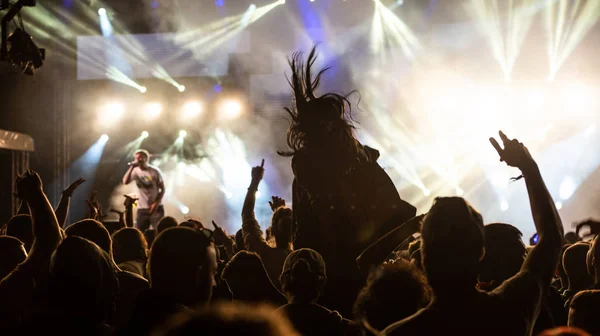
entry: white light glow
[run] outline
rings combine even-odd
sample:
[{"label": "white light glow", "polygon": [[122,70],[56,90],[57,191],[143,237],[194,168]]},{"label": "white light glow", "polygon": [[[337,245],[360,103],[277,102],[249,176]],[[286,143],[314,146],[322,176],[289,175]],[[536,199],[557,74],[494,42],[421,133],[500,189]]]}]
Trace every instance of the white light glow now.
[{"label": "white light glow", "polygon": [[180,211],[185,215],[189,214],[190,209],[187,206],[183,205],[181,206],[180,207]]},{"label": "white light glow", "polygon": [[145,93],[147,92],[147,88],[143,86],[141,86],[140,88],[139,86],[139,90],[141,93]]},{"label": "white light glow", "polygon": [[562,182],[559,188],[559,195],[562,200],[568,200],[575,192],[577,188],[577,183],[573,177],[567,176]]},{"label": "white light glow", "polygon": [[222,102],[219,109],[221,117],[224,119],[229,120],[233,119],[237,117],[241,114],[242,110],[242,105],[239,101],[233,100],[227,100],[223,102]]},{"label": "white light glow", "polygon": [[504,201],[503,200],[500,204],[500,207],[501,211],[507,211],[509,209],[509,205],[508,202]]},{"label": "white light glow", "polygon": [[108,142],[109,138],[110,137],[106,134],[105,134],[101,135],[101,136],[99,140],[100,143],[103,144],[107,142]]},{"label": "white light glow", "polygon": [[555,202],[555,205],[557,210],[561,210],[563,206],[563,203],[559,201]]},{"label": "white light glow", "polygon": [[180,130],[179,134],[179,138],[183,138],[187,136],[187,131],[183,130]]},{"label": "white light glow", "polygon": [[112,124],[120,120],[123,116],[125,111],[125,107],[122,103],[112,102],[114,103],[109,103],[100,108],[99,113],[99,122],[105,126]]},{"label": "white light glow", "polygon": [[157,118],[161,113],[163,109],[163,108],[162,104],[158,103],[154,102],[156,103],[148,103],[145,108],[145,113],[148,118],[153,119]]},{"label": "white light glow", "polygon": [[192,118],[198,116],[202,111],[202,105],[197,101],[191,101],[186,103],[183,107],[183,116],[186,118]]},{"label": "white light glow", "polygon": [[101,8],[99,9],[98,10],[98,14],[101,15],[106,15],[106,10],[105,8]]},{"label": "white light glow", "polygon": [[186,88],[184,85],[179,85],[178,88],[179,92],[184,92]]},{"label": "white light glow", "polygon": [[141,134],[141,137],[144,138],[144,139],[149,137],[149,133],[147,131],[143,131]]}]

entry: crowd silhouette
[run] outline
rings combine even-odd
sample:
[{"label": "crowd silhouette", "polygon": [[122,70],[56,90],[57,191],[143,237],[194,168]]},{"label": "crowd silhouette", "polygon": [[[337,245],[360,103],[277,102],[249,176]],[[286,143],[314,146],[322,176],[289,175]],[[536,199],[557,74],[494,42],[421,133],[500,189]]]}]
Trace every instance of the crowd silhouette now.
[{"label": "crowd silhouette", "polygon": [[290,119],[286,149],[278,153],[290,158],[294,176],[292,208],[281,198],[274,195],[269,203],[273,212],[269,229],[264,234],[254,214],[258,187],[266,172],[263,163],[248,172],[251,180],[238,224],[242,229],[231,236],[214,221],[210,228],[195,219],[179,223],[173,217],[164,217],[161,201],[165,188],[160,171],[148,164],[149,154],[141,149],[123,179],[123,183],[134,181],[144,190],[134,222],[134,204],[140,200],[124,197],[124,211],[111,209],[120,216],[118,226],[102,223],[102,210],[95,193],[88,199],[89,218],[67,224],[70,201],[82,178],[65,188],[56,210],[47,199],[40,176],[31,170],[17,176],[15,193],[23,204],[18,214],[3,224],[0,244],[0,335],[301,335],[600,335],[600,242],[600,222],[586,219],[567,235],[538,166],[525,145],[499,131],[500,143],[492,136],[490,147],[506,165],[519,169],[523,178],[512,187],[527,189],[537,239],[525,246],[521,231],[509,223],[488,223],[465,198],[438,196],[424,214],[417,216],[417,209],[403,200],[389,177],[377,163],[380,152],[360,143],[355,136],[351,105],[346,96],[330,93],[320,96],[316,94],[323,71],[312,73],[317,54],[314,47],[306,59],[298,52],[290,60],[293,106],[286,109]]}]

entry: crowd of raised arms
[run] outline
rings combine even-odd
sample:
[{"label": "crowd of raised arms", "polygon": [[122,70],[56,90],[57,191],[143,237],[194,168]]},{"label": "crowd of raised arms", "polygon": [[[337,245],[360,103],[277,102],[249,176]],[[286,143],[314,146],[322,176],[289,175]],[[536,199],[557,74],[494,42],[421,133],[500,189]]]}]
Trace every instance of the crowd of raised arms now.
[{"label": "crowd of raised arms", "polygon": [[[148,152],[137,151],[136,161],[126,173],[122,183],[137,182],[141,199],[124,198],[124,211],[114,210],[120,217],[119,226],[102,224],[101,207],[94,194],[88,201],[90,218],[67,224],[70,198],[84,180],[80,179],[64,189],[59,205],[54,210],[43,190],[40,175],[30,170],[17,177],[15,193],[22,202],[21,211],[3,225],[0,240],[0,335],[458,335],[600,335],[600,245],[595,234],[600,233],[600,223],[589,219],[577,226],[575,231],[564,235],[561,220],[538,167],[525,145],[499,131],[498,141],[491,134],[489,150],[498,152],[499,163],[518,168],[522,175],[512,188],[526,188],[538,242],[526,247],[519,229],[509,223],[486,223],[481,214],[462,197],[437,197],[424,215],[417,216],[417,210],[402,199],[384,170],[377,163],[379,152],[360,143],[355,137],[349,100],[338,94],[316,95],[322,73],[311,73],[317,55],[314,48],[306,60],[300,52],[290,59],[293,106],[285,109],[290,119],[286,150],[278,153],[291,158],[293,174],[291,209],[284,199],[273,196],[270,205],[274,214],[265,235],[254,214],[256,192],[265,173],[264,162],[247,173],[252,177],[238,224],[242,228],[231,236],[216,223],[207,224],[191,219],[179,224],[173,217],[164,217],[161,201],[165,187],[159,172],[147,164]],[[138,201],[138,213],[134,224],[133,207]],[[589,235],[578,237],[585,230]]]}]

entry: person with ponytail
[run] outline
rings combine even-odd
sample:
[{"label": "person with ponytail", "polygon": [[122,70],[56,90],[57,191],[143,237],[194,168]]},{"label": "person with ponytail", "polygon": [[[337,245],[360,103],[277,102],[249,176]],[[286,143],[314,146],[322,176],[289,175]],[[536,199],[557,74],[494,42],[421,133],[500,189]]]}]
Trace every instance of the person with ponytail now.
[{"label": "person with ponytail", "polygon": [[359,328],[351,321],[342,317],[337,311],[333,311],[317,304],[327,280],[325,261],[319,253],[313,250],[304,248],[290,252],[284,264],[280,279],[284,293],[289,303],[277,310],[287,316],[296,330],[302,335],[359,335]]},{"label": "person with ponytail", "polygon": [[355,260],[361,252],[379,238],[416,214],[416,209],[401,199],[393,183],[387,174],[377,163],[379,152],[360,143],[354,133],[355,128],[349,96],[331,93],[318,96],[316,92],[327,69],[322,69],[314,76],[312,69],[317,59],[316,47],[313,47],[305,64],[302,52],[295,53],[289,61],[292,73],[289,79],[294,98],[294,106],[285,109],[291,121],[287,133],[287,150],[278,151],[279,155],[293,158],[291,164],[294,175],[292,190],[293,202],[294,248],[311,248],[322,254],[330,268],[330,286],[323,297],[328,304],[344,313],[351,314],[354,301],[364,281],[355,264]]}]

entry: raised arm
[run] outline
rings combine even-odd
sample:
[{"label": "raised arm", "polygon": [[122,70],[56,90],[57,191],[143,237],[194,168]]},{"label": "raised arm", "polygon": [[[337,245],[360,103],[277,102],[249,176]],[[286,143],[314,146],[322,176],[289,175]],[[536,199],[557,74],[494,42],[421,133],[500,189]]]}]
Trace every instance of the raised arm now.
[{"label": "raised arm", "polygon": [[410,219],[375,242],[363,251],[356,260],[359,268],[363,274],[368,274],[371,270],[371,268],[382,264],[389,255],[408,238],[420,230],[420,225],[423,215]]},{"label": "raised arm", "polygon": [[17,193],[19,197],[27,202],[30,210],[32,221],[34,240],[27,259],[24,263],[43,262],[48,261],[54,251],[61,241],[60,229],[53,209],[42,189],[42,183],[38,174],[30,170],[17,180]]},{"label": "raised arm", "polygon": [[255,217],[254,209],[255,205],[256,194],[260,182],[264,175],[264,159],[261,165],[262,166],[254,167],[251,174],[252,178],[244,203],[242,211],[242,230],[244,243],[246,250],[258,252],[261,248],[268,248],[268,245],[264,238],[263,233],[260,228],[260,226]]},{"label": "raised arm", "polygon": [[525,146],[516,139],[509,140],[501,131],[500,136],[504,145],[503,150],[493,137],[489,140],[497,150],[501,160],[506,162],[510,166],[520,169],[525,180],[529,197],[531,209],[536,230],[539,235],[539,242],[529,253],[522,266],[521,271],[529,272],[539,279],[544,289],[548,287],[559,260],[563,236],[563,229],[561,220],[555,207],[554,201],[547,189],[537,165]]},{"label": "raised arm", "polygon": [[81,184],[85,182],[85,179],[80,178],[74,182],[65,189],[62,193],[60,201],[55,211],[55,214],[57,218],[58,223],[60,227],[64,228],[68,214],[69,209],[70,205],[70,199],[75,191]]},{"label": "raised arm", "polygon": [[131,164],[129,167],[122,180],[123,184],[127,185],[128,184],[131,182],[132,178],[132,173],[137,164]]},{"label": "raised arm", "polygon": [[137,200],[137,198],[133,198],[127,195],[123,195],[125,196],[125,200],[124,204],[126,209],[125,212],[125,223],[126,227],[133,227],[133,207],[135,203]]}]

